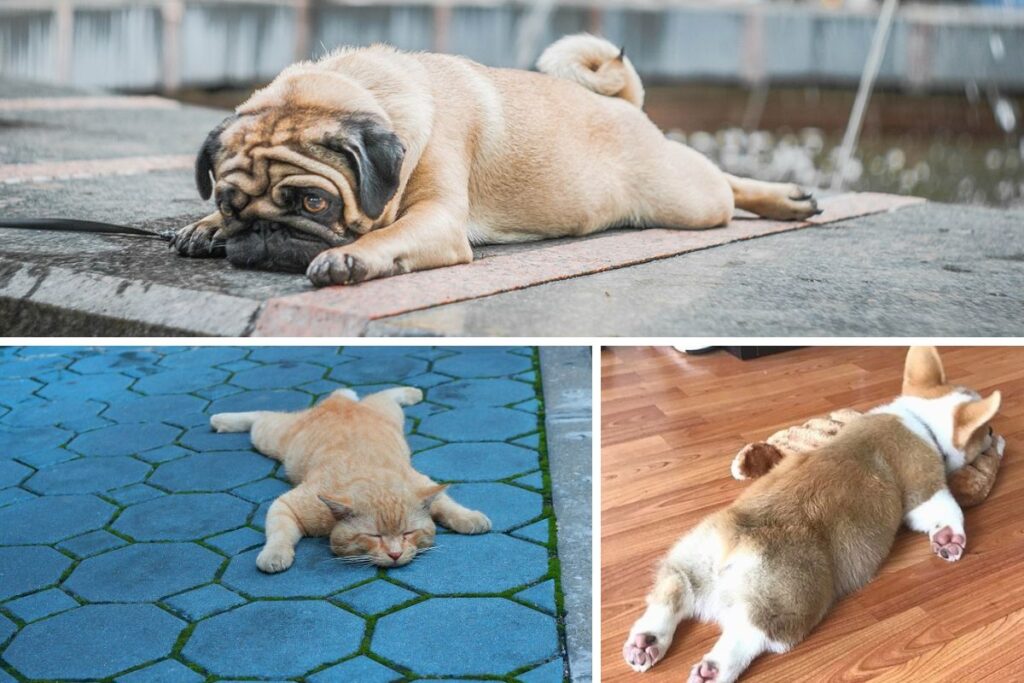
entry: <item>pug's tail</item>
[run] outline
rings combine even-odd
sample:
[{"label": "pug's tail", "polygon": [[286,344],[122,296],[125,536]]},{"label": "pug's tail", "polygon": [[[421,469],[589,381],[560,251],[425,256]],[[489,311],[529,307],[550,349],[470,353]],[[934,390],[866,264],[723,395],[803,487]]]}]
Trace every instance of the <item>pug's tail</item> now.
[{"label": "pug's tail", "polygon": [[537,67],[542,73],[575,82],[588,89],[599,94],[624,99],[638,107],[643,105],[644,91],[641,81],[631,62],[625,55],[624,50],[601,38],[585,33],[563,37],[544,50],[537,62]]}]

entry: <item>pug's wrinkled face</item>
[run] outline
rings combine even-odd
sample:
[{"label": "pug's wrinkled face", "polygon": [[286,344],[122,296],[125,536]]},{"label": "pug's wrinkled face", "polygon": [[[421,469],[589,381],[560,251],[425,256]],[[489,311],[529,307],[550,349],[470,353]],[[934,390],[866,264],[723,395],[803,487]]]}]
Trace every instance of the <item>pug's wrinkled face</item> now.
[{"label": "pug's wrinkled face", "polygon": [[337,84],[318,83],[314,77],[294,79],[283,98],[260,92],[208,134],[196,161],[196,182],[203,199],[214,198],[223,223],[215,238],[226,240],[227,259],[235,266],[303,273],[315,256],[326,249],[347,244],[374,227],[399,187],[404,148],[381,111],[352,112],[338,106],[339,95],[334,91],[331,102],[317,90]]}]

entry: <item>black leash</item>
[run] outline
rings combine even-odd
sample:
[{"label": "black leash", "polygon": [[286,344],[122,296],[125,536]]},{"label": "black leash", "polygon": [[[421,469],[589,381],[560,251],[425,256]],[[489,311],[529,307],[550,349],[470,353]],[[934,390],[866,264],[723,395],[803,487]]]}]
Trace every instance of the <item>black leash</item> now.
[{"label": "black leash", "polygon": [[177,230],[171,229],[156,231],[142,228],[75,219],[44,218],[38,219],[0,220],[0,228],[28,229],[39,230],[109,234],[118,234],[153,237],[170,242]]}]

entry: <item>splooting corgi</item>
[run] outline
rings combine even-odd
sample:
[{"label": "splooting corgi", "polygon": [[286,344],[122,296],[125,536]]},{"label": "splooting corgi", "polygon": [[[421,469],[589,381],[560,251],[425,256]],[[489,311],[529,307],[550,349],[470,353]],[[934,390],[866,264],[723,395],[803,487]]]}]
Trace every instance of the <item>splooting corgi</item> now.
[{"label": "splooting corgi", "polygon": [[650,669],[669,649],[677,624],[686,617],[718,622],[723,632],[716,644],[690,672],[689,683],[729,683],[736,680],[757,656],[766,651],[785,652],[804,639],[836,600],[868,583],[888,554],[901,523],[929,535],[932,550],[945,561],[959,561],[967,545],[962,512],[947,488],[946,475],[992,444],[992,432],[988,424],[999,408],[1001,397],[997,390],[984,399],[972,390],[947,384],[940,358],[934,347],[911,347],[906,358],[902,396],[853,421],[820,451],[789,457],[749,487],[731,506],[707,517],[675,544],[661,564],[643,616],[633,625],[622,651],[627,662],[638,673]]}]

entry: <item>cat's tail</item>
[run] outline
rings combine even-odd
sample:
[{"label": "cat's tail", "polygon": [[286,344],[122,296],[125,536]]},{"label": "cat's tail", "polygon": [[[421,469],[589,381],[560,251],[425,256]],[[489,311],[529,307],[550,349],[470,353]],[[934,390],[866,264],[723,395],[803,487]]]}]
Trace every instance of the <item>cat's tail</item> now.
[{"label": "cat's tail", "polygon": [[572,81],[598,94],[625,99],[639,108],[643,105],[644,89],[638,74],[630,61],[625,55],[625,51],[606,40],[586,33],[564,36],[544,50],[537,62],[537,67],[541,72],[554,77]]},{"label": "cat's tail", "polygon": [[219,413],[212,416],[210,420],[211,427],[218,433],[233,432],[245,432],[250,431],[257,419],[266,414],[266,411],[250,411],[252,412]]}]

